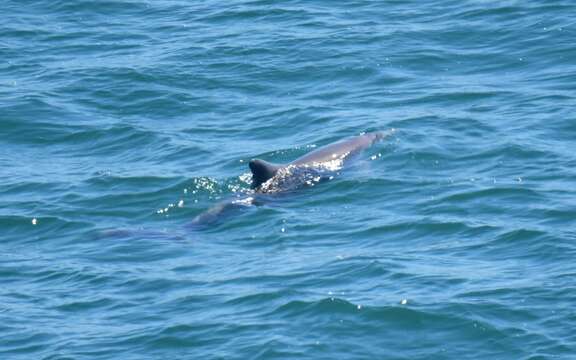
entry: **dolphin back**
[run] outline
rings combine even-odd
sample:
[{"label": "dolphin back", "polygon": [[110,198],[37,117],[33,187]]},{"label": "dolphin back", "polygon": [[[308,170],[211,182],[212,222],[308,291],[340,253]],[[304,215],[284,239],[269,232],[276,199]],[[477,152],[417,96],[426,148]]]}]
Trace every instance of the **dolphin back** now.
[{"label": "dolphin back", "polygon": [[252,189],[259,193],[275,193],[298,188],[306,184],[312,184],[333,176],[335,171],[340,170],[348,159],[363,150],[394,132],[394,130],[383,132],[372,132],[349,138],[325,146],[308,153],[286,165],[275,165],[259,159],[252,159],[249,164],[252,175]]},{"label": "dolphin back", "polygon": [[392,134],[394,130],[383,132],[373,132],[353,137],[327,145],[311,152],[297,159],[290,164],[293,165],[319,164],[329,162],[336,160],[344,161],[350,156],[355,154],[369,147],[376,142]]}]

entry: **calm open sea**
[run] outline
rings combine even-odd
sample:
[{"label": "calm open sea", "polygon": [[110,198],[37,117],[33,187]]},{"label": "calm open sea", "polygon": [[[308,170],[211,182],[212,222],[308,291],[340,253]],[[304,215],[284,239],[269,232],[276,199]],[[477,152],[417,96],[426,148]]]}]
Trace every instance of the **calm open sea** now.
[{"label": "calm open sea", "polygon": [[[467,0],[233,1],[199,0],[1,0],[0,8],[0,359],[80,360],[105,359],[575,359],[576,353],[576,4],[573,0],[495,1]],[[397,128],[395,135],[369,149],[332,181],[274,198],[260,206],[248,207],[205,230],[185,226],[198,214],[249,189],[248,162],[253,157],[285,163],[319,146],[363,132]]]}]

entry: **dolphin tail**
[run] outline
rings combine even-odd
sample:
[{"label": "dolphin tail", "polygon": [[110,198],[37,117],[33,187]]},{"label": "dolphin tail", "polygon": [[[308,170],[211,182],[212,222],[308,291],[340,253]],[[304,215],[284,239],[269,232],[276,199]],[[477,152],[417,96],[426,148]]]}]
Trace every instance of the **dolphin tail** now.
[{"label": "dolphin tail", "polygon": [[249,162],[249,166],[252,173],[252,188],[256,188],[274,176],[277,172],[280,166],[272,164],[260,159],[254,159]]}]

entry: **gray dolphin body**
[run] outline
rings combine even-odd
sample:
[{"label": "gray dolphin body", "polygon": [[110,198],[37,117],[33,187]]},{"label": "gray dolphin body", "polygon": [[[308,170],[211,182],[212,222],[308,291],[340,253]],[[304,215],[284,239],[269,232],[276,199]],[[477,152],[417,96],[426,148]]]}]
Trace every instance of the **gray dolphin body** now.
[{"label": "gray dolphin body", "polygon": [[252,173],[252,188],[257,192],[267,193],[280,191],[290,189],[294,187],[294,181],[291,182],[293,186],[283,187],[280,184],[286,184],[286,178],[299,176],[303,181],[301,185],[308,184],[311,176],[313,179],[324,178],[326,174],[336,171],[341,169],[349,159],[360,152],[386,136],[391,134],[393,130],[386,132],[373,132],[353,137],[327,145],[311,152],[285,165],[280,165],[272,164],[260,159],[254,159],[249,162],[249,166]]},{"label": "gray dolphin body", "polygon": [[320,181],[332,178],[352,157],[376,142],[392,134],[394,130],[385,132],[372,132],[342,140],[325,146],[306,154],[287,164],[273,164],[260,159],[254,159],[249,162],[249,167],[252,173],[252,191],[245,197],[230,201],[220,203],[194,218],[190,225],[194,227],[203,226],[217,222],[234,210],[259,203],[257,199],[259,194],[272,194],[285,192],[312,185]]}]

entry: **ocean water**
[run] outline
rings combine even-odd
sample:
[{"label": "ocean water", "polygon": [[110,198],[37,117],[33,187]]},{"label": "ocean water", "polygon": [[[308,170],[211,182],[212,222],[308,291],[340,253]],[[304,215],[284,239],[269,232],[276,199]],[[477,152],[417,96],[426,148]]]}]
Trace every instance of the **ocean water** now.
[{"label": "ocean water", "polygon": [[[576,2],[567,0],[501,1],[464,0],[326,1],[104,0],[1,0],[0,27],[0,359],[575,359],[576,351]],[[332,180],[269,199],[201,230],[187,226],[195,216],[250,189],[247,162],[254,157],[285,163],[315,148],[362,132],[395,129],[395,135],[367,150]]]}]

